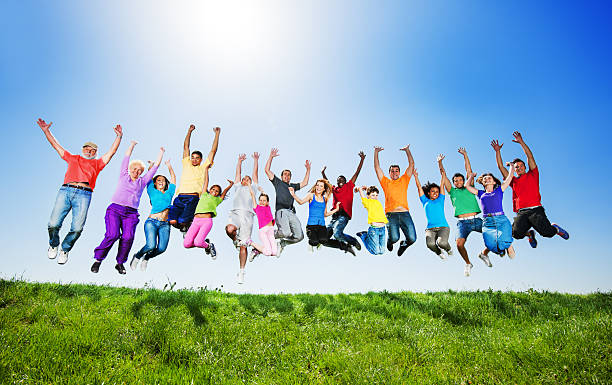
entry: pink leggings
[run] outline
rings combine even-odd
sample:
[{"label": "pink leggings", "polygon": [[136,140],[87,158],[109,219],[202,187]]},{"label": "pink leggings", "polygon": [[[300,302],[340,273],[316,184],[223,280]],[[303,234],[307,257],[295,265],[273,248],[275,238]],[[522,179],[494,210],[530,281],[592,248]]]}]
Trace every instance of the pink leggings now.
[{"label": "pink leggings", "polygon": [[276,241],[274,235],[274,226],[265,226],[259,229],[259,236],[263,244],[263,249],[262,254],[269,256],[276,255],[277,251],[277,246]]},{"label": "pink leggings", "polygon": [[207,248],[208,246],[207,242],[205,241],[212,227],[213,223],[213,218],[201,218],[195,217],[185,236],[184,241],[184,247],[187,248],[198,247],[203,248]]}]

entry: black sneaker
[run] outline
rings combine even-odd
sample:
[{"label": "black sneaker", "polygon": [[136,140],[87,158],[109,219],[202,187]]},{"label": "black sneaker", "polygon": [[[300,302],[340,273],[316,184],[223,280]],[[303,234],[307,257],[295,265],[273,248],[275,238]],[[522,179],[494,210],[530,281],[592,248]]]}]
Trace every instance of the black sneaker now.
[{"label": "black sneaker", "polygon": [[[216,249],[213,243],[209,243],[209,253],[212,259],[215,260],[216,258],[217,252],[216,254]],[[205,241],[209,242],[208,240]]]},{"label": "black sneaker", "polygon": [[408,243],[406,241],[402,241],[398,249],[397,254],[398,256],[402,256],[402,255],[408,247]]},{"label": "black sneaker", "polygon": [[388,251],[392,252],[393,250],[393,243],[387,242],[387,247]]},{"label": "black sneaker", "polygon": [[117,264],[116,263],[115,268],[118,272],[118,273],[123,275],[126,274],[126,271],[123,264]]},{"label": "black sneaker", "polygon": [[532,248],[536,248],[537,246],[537,240],[535,236],[535,231],[532,229],[530,229],[527,233],[528,240],[530,245]]},{"label": "black sneaker", "polygon": [[345,251],[346,252],[347,252],[353,255],[354,256],[356,256],[356,254],[351,245],[350,244],[346,244]]},{"label": "black sneaker", "polygon": [[92,265],[90,270],[94,273],[98,273],[99,272],[100,264],[101,266],[101,261],[95,261]]},{"label": "black sneaker", "polygon": [[361,245],[357,239],[355,239],[354,242],[350,242],[352,243],[350,244],[358,250],[361,250]]}]

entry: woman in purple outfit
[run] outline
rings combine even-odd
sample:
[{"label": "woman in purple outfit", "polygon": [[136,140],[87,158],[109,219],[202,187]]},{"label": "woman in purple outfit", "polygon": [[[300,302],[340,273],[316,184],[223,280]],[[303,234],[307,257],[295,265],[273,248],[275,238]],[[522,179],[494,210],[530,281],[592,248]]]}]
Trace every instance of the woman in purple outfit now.
[{"label": "woman in purple outfit", "polygon": [[91,267],[92,273],[97,273],[102,262],[106,257],[115,241],[119,240],[118,250],[115,269],[122,275],[126,273],[124,266],[133,243],[136,227],[139,221],[138,207],[143,191],[156,172],[161,162],[165,149],[161,148],[157,160],[144,176],[140,177],[145,169],[144,163],[139,160],[130,161],[130,157],[137,142],[133,140],[129,146],[121,164],[118,186],[107,209],[105,217],[106,231],[104,239],[94,251],[95,261]]}]

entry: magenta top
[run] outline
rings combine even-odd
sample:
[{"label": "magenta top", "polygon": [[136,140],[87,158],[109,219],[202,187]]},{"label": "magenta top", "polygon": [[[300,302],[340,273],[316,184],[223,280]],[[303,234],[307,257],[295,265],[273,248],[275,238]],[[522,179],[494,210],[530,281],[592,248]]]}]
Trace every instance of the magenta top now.
[{"label": "magenta top", "polygon": [[129,168],[130,156],[125,156],[122,161],[120,168],[119,182],[110,202],[120,205],[138,209],[141,196],[149,181],[151,181],[156,172],[158,167],[154,166],[143,176],[134,181],[130,178],[128,166]]},{"label": "magenta top", "polygon": [[259,228],[261,229],[271,222],[274,224],[274,221],[270,206],[265,206],[257,205],[254,209],[258,219]]}]

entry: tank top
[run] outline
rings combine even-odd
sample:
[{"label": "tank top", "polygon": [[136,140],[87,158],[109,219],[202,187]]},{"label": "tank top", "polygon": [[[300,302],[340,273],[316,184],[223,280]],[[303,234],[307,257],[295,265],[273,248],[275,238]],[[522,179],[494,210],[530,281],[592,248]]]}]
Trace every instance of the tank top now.
[{"label": "tank top", "polygon": [[319,203],[316,199],[314,195],[309,205],[309,215],[307,225],[318,225],[325,226],[325,221],[324,216],[326,205],[326,201],[320,202]]}]

